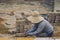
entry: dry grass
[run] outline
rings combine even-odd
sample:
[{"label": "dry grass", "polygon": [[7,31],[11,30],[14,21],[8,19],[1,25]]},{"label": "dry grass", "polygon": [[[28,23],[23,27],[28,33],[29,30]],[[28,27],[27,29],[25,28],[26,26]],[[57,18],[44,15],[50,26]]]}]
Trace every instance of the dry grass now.
[{"label": "dry grass", "polygon": [[60,26],[55,26],[54,29],[54,33],[53,37],[60,37]]}]

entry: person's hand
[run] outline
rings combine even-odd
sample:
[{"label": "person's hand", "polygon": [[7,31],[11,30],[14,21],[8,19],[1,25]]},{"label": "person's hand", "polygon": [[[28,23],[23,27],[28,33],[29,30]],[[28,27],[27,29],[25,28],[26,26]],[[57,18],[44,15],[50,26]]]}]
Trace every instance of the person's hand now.
[{"label": "person's hand", "polygon": [[23,33],[25,34],[23,35],[28,36],[28,33],[26,32]]},{"label": "person's hand", "polygon": [[25,37],[32,37],[34,36],[30,35],[26,32],[24,33]]}]

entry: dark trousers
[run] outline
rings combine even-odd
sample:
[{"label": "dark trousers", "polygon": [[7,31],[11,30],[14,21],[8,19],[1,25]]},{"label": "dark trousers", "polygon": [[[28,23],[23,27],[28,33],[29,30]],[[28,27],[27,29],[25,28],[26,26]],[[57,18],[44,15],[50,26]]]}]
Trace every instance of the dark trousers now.
[{"label": "dark trousers", "polygon": [[37,34],[34,36],[39,37],[52,37],[53,33],[53,32],[49,33],[45,33]]}]

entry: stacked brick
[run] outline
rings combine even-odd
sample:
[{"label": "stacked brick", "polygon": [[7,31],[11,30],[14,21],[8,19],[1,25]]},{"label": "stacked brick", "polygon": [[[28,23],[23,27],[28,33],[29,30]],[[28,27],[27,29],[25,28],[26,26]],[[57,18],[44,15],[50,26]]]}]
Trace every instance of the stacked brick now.
[{"label": "stacked brick", "polygon": [[49,13],[49,18],[48,18],[50,23],[52,23],[56,25],[59,25],[60,23],[60,13]]},{"label": "stacked brick", "polygon": [[60,25],[60,13],[55,13],[55,19],[56,17],[55,21],[55,25]]}]

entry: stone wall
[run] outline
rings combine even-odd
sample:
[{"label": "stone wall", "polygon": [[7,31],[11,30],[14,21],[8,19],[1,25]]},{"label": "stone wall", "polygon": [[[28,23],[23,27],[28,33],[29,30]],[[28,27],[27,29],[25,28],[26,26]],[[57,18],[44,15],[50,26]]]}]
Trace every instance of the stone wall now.
[{"label": "stone wall", "polygon": [[60,12],[60,0],[55,0],[54,11],[55,12]]},{"label": "stone wall", "polygon": [[[45,13],[49,12],[45,9],[47,8],[45,8],[38,2],[25,2],[21,4],[13,3],[11,4],[7,3],[9,4],[4,3],[0,3],[0,17],[6,19],[6,22],[5,20],[4,25],[8,28],[10,28],[9,31],[16,31],[16,27],[19,26],[18,29],[20,26],[20,32],[22,32],[26,30],[31,28],[32,24],[30,23],[28,26],[26,22],[25,24],[25,20],[24,22],[20,20],[22,19],[19,18],[22,18],[21,13],[23,12],[28,14],[34,12],[32,11],[37,11],[41,13]],[[13,16],[7,15],[9,14],[13,11],[14,13],[14,15]],[[19,22],[17,22],[18,20],[15,20],[18,18],[19,19]],[[24,19],[23,18],[23,20],[24,20]],[[12,28],[12,29],[11,30],[11,28]]]}]

